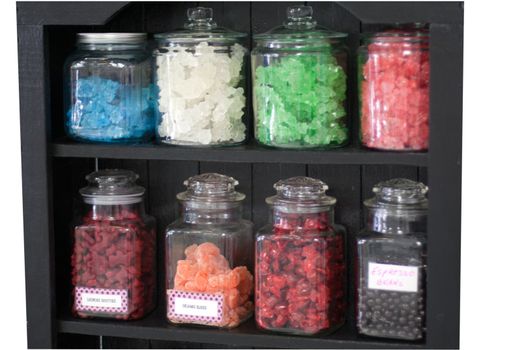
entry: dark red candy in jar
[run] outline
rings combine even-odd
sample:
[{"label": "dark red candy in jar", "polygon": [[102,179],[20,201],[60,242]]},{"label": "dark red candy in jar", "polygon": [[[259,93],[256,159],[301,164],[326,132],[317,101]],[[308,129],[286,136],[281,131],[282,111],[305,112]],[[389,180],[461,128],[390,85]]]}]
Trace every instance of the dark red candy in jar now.
[{"label": "dark red candy in jar", "polygon": [[81,215],[73,229],[73,243],[71,261],[71,271],[73,300],[72,311],[75,316],[84,317],[104,317],[129,320],[141,318],[155,307],[156,265],[156,242],[155,221],[153,217],[146,215],[143,202],[144,188],[135,184],[138,177],[134,172],[122,170],[103,170],[89,174],[86,178],[90,185],[79,190],[82,198],[80,211]]},{"label": "dark red candy in jar", "polygon": [[409,29],[386,31],[367,36],[359,50],[359,80],[361,131],[361,141],[364,146],[377,149],[407,151],[419,151],[428,149],[429,129],[429,83],[430,71],[428,45],[428,30],[413,28]]},{"label": "dark red candy in jar", "polygon": [[267,330],[294,334],[311,335],[331,332],[344,323],[346,306],[345,291],[346,269],[344,243],[344,228],[333,223],[333,209],[336,199],[325,195],[325,191],[329,188],[322,181],[305,177],[295,177],[275,183],[277,195],[267,198],[267,202],[270,206],[272,222],[257,233],[256,252],[256,320],[258,327]]}]

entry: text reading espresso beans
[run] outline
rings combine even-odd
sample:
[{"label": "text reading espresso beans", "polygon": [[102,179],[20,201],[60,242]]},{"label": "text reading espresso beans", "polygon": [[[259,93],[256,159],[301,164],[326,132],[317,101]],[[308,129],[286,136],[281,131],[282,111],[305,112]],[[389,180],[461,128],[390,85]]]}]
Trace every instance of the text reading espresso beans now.
[{"label": "text reading espresso beans", "polygon": [[418,286],[418,268],[414,266],[405,266],[373,263],[369,263],[368,274],[368,288],[373,289],[410,292],[417,292]]}]

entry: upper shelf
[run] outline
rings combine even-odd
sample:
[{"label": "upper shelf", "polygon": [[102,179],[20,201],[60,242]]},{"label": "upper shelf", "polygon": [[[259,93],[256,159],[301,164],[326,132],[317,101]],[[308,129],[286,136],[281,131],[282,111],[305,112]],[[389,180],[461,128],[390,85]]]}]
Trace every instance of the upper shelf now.
[{"label": "upper shelf", "polygon": [[50,149],[51,155],[55,157],[74,157],[97,158],[168,160],[210,161],[242,163],[288,163],[311,164],[344,164],[367,165],[374,164],[397,165],[427,166],[427,153],[384,152],[355,148],[350,146],[329,150],[283,150],[266,148],[253,143],[240,146],[223,148],[196,148],[149,144],[126,145],[110,144],[82,144],[69,141],[59,141],[51,144]]}]

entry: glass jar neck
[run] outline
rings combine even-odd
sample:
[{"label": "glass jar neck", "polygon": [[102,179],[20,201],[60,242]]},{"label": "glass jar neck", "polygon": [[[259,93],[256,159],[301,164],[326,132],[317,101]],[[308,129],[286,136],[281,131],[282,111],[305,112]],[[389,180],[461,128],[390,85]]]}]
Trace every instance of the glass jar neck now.
[{"label": "glass jar neck", "polygon": [[97,43],[80,43],[76,45],[80,50],[97,51],[115,51],[138,50],[145,50],[146,46],[146,43],[133,44],[127,43],[103,43],[105,44]]},{"label": "glass jar neck", "polygon": [[143,217],[145,214],[144,201],[139,202],[130,204],[91,204],[85,203],[86,206],[88,206],[88,217],[93,220],[107,220],[111,221],[116,220],[135,220]]},{"label": "glass jar neck", "polygon": [[212,204],[207,205],[203,204],[196,206],[195,203],[191,203],[183,200],[180,204],[180,217],[183,222],[191,224],[220,224],[237,222],[242,219],[242,205],[239,203],[235,204],[231,203],[226,206],[219,206]]},{"label": "glass jar neck", "polygon": [[334,212],[333,207],[327,206],[328,207],[317,208],[317,210],[299,210],[295,211],[285,210],[277,206],[270,208],[270,217],[269,219],[273,226],[276,226],[281,228],[296,229],[311,229],[324,226],[334,226]]},{"label": "glass jar neck", "polygon": [[409,210],[398,208],[375,207],[367,209],[367,229],[374,232],[385,234],[398,234],[421,233],[426,233],[427,229],[427,214],[426,210]]}]

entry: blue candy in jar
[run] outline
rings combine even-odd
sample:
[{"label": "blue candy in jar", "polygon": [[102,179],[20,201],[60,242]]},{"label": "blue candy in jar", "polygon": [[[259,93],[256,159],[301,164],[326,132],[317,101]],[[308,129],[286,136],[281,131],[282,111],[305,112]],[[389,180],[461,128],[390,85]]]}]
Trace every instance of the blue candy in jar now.
[{"label": "blue candy in jar", "polygon": [[66,131],[69,136],[77,140],[92,142],[139,142],[148,140],[154,135],[155,119],[155,101],[151,75],[150,57],[146,49],[146,34],[140,33],[82,33],[77,35],[77,51],[71,55],[66,64]]}]

